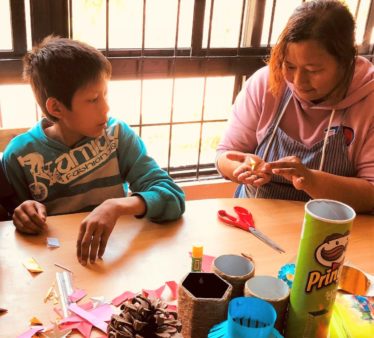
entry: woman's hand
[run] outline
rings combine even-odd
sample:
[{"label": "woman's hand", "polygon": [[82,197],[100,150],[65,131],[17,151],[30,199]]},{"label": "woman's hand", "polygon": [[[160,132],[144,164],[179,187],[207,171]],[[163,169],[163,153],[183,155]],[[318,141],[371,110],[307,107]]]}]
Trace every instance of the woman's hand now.
[{"label": "woman's hand", "polygon": [[257,187],[263,185],[267,183],[271,180],[271,172],[265,168],[266,162],[259,157],[253,154],[237,153],[227,153],[226,155],[227,159],[241,163],[233,172],[233,175],[236,179],[238,183],[254,185],[253,186]]},{"label": "woman's hand", "polygon": [[274,162],[267,163],[265,166],[266,169],[272,171],[273,174],[279,175],[283,177],[287,180],[292,182],[293,186],[298,190],[304,190],[311,186],[313,176],[312,171],[304,166],[299,158],[295,156],[289,156],[278,160]]},{"label": "woman's hand", "polygon": [[43,232],[47,227],[46,223],[47,215],[46,207],[42,204],[34,200],[26,200],[17,207],[14,211],[13,218],[13,222],[17,230],[22,233],[29,234],[39,234]]},{"label": "woman's hand", "polygon": [[115,209],[116,209],[115,204],[111,199],[105,201],[94,209],[81,223],[77,243],[77,256],[79,261],[82,265],[86,265],[89,257],[90,263],[94,263],[97,257],[101,258],[103,255],[110,235],[116,223],[119,216]]}]

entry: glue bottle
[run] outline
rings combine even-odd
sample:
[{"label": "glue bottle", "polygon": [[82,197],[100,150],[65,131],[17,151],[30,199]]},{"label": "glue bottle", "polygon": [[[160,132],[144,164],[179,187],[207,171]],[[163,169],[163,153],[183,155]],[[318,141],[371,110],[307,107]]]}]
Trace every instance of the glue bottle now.
[{"label": "glue bottle", "polygon": [[193,245],[192,250],[192,260],[191,271],[194,272],[201,272],[202,268],[203,250],[203,246],[199,244],[195,244],[197,245]]}]

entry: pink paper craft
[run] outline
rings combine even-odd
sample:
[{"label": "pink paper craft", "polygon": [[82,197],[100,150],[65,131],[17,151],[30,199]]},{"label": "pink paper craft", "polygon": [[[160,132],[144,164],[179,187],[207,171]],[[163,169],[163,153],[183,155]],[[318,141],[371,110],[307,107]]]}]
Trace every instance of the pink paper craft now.
[{"label": "pink paper craft", "polygon": [[91,334],[92,329],[92,325],[89,323],[85,321],[81,321],[81,322],[72,323],[68,323],[60,324],[59,327],[62,330],[66,329],[71,330],[73,330],[74,329],[79,331],[85,338],[89,338]]},{"label": "pink paper craft", "polygon": [[42,331],[45,328],[42,326],[38,327],[33,327],[31,328],[27,331],[18,336],[17,338],[30,338],[38,332]]},{"label": "pink paper craft", "polygon": [[215,258],[214,256],[207,255],[203,255],[202,267],[202,271],[205,272],[211,272],[211,270],[212,264]]},{"label": "pink paper craft", "polygon": [[102,320],[91,313],[87,311],[86,311],[80,307],[75,303],[73,303],[69,305],[68,309],[83,318],[94,326],[99,329],[105,333],[107,332],[107,326],[108,324],[103,321]]},{"label": "pink paper craft", "polygon": [[167,309],[169,311],[177,311],[177,306],[176,305],[172,305],[168,304]]},{"label": "pink paper craft", "polygon": [[104,322],[112,320],[111,319],[111,317],[113,313],[112,307],[108,304],[104,304],[102,305],[89,311],[90,313],[99,318]]},{"label": "pink paper craft", "polygon": [[[95,308],[87,309],[89,313],[93,314],[95,316],[101,320],[105,322],[106,321],[110,321],[111,317],[113,313],[111,306],[108,304],[104,304]],[[75,323],[84,321],[85,320],[81,317],[77,315],[73,315],[66,318],[63,318],[60,322],[61,324],[70,323]]]},{"label": "pink paper craft", "polygon": [[165,288],[165,285],[163,285],[157,289],[153,290],[149,290],[143,289],[142,292],[146,297],[155,298],[161,298],[161,296]]},{"label": "pink paper craft", "polygon": [[117,307],[122,304],[122,303],[128,299],[130,299],[134,297],[135,295],[136,294],[130,291],[125,291],[125,292],[115,298],[111,301],[111,305],[112,304]]},{"label": "pink paper craft", "polygon": [[[85,303],[79,305],[82,309],[87,310],[87,311],[93,309],[94,306],[92,301],[89,301]],[[54,307],[54,311],[59,315],[59,317],[63,318],[63,314],[61,308]],[[68,317],[66,318],[71,318],[72,316]]]},{"label": "pink paper craft", "polygon": [[165,284],[168,286],[172,294],[172,300],[173,300],[177,299],[178,285],[175,281],[167,281]]},{"label": "pink paper craft", "polygon": [[87,293],[83,290],[81,289],[78,289],[74,290],[73,294],[72,294],[69,296],[68,297],[71,302],[77,302],[82,299],[82,298],[86,296]]}]

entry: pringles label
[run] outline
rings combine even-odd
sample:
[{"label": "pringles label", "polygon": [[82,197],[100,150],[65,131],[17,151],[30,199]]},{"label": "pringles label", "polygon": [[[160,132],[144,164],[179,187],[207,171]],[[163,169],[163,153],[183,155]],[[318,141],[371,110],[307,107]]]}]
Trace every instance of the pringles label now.
[{"label": "pringles label", "polygon": [[310,271],[308,277],[305,290],[308,293],[314,290],[312,289],[318,290],[327,286],[333,283],[337,283],[342,269],[342,263],[344,260],[348,242],[349,230],[343,234],[339,234],[335,233],[326,237],[323,243],[319,245],[315,251],[315,258],[319,264],[327,268],[322,274],[319,270]]}]

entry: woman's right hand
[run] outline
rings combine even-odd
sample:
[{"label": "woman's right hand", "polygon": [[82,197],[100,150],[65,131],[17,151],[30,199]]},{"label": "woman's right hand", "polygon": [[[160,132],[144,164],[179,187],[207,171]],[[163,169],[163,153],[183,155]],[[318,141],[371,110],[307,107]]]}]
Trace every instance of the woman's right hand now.
[{"label": "woman's right hand", "polygon": [[233,176],[237,181],[239,183],[252,185],[256,187],[263,185],[267,183],[271,180],[271,171],[265,169],[266,162],[262,160],[259,156],[253,154],[241,153],[236,152],[234,153],[229,152],[225,155],[228,160],[234,161],[240,163],[233,172]]},{"label": "woman's right hand", "polygon": [[13,222],[17,230],[22,233],[29,234],[39,234],[43,232],[46,228],[46,224],[47,214],[46,207],[42,204],[34,200],[26,200],[17,207],[14,211],[13,218]]}]

